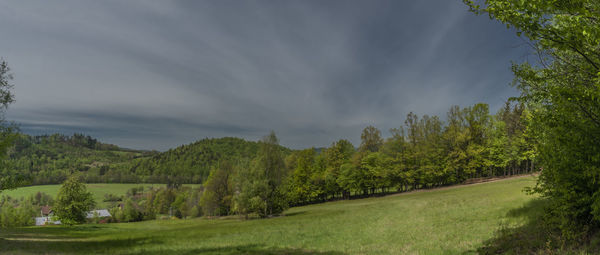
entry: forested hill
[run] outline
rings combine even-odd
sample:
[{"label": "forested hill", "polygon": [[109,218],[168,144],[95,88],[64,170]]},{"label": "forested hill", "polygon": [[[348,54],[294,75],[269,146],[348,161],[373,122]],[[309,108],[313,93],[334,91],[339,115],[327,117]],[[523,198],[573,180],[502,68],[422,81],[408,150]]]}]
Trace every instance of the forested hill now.
[{"label": "forested hill", "polygon": [[21,176],[30,184],[51,184],[60,183],[73,172],[82,172],[89,176],[105,174],[109,170],[111,165],[122,164],[136,158],[151,156],[157,152],[142,151],[126,149],[110,144],[102,143],[92,137],[79,134],[68,136],[57,134],[37,136],[32,136],[24,134],[19,134],[14,141],[14,145],[8,152],[7,159],[2,161],[2,166],[0,173],[5,176]]},{"label": "forested hill", "polygon": [[[221,160],[249,162],[257,155],[259,143],[231,137],[204,139],[163,152],[133,150],[121,148],[115,145],[102,143],[93,138],[79,134],[68,136],[59,134],[36,136],[21,134],[17,138],[14,146],[9,152],[8,159],[3,161],[0,174],[6,176],[21,176],[30,184],[60,184],[72,173],[79,172],[83,181],[90,183],[106,182],[111,183],[133,183],[137,182],[154,183],[168,183],[174,181],[180,183],[201,183],[205,181],[211,170]],[[291,150],[284,147],[280,148],[287,155]]]},{"label": "forested hill", "polygon": [[[224,160],[232,161],[237,164],[241,161],[249,161],[256,157],[259,147],[259,143],[238,138],[230,137],[222,138],[207,138],[188,145],[184,145],[150,157],[132,161],[130,167],[131,173],[133,173],[144,182],[161,183],[172,181],[176,181],[180,183],[201,183],[206,180],[212,168],[216,167],[218,162]],[[284,147],[279,148],[286,154],[292,150]]]}]

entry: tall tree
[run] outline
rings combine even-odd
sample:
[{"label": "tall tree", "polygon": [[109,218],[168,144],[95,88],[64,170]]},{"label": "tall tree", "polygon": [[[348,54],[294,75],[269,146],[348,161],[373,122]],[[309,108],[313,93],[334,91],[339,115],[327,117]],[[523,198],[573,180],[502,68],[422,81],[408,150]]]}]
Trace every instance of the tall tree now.
[{"label": "tall tree", "polygon": [[313,148],[295,152],[289,156],[294,158],[293,165],[288,166],[293,169],[289,191],[289,195],[294,203],[302,204],[313,200],[312,192],[316,188],[312,186],[311,179],[315,165],[316,152]]},{"label": "tall tree", "polygon": [[529,127],[538,140],[539,162],[544,166],[535,190],[552,201],[552,215],[559,218],[558,222],[564,236],[573,240],[582,240],[580,234],[589,234],[598,230],[600,225],[600,183],[596,181],[600,178],[600,111],[600,2],[596,0],[549,1],[545,0],[486,0],[482,6],[471,0],[463,0],[476,13],[486,13],[491,17],[515,29],[519,35],[526,36],[537,53],[539,62],[535,64],[526,63],[513,65],[515,76],[514,83],[521,92],[521,100],[528,103],[529,108],[533,109]]},{"label": "tall tree", "polygon": [[[14,95],[11,91],[14,85],[9,82],[14,78],[7,63],[7,62],[0,58],[0,158],[4,158],[8,149],[16,138],[16,134],[15,133],[16,127],[5,120],[5,113],[9,105],[14,102]],[[13,188],[19,185],[23,178],[19,176],[0,176],[0,191]],[[0,164],[4,164],[3,160]]]},{"label": "tall tree", "polygon": [[213,216],[228,215],[230,212],[232,195],[233,195],[232,175],[233,171],[233,165],[227,161],[219,162],[219,166],[212,171],[204,185],[204,192],[200,201],[204,214]]},{"label": "tall tree", "polygon": [[469,177],[481,177],[484,169],[487,169],[490,164],[488,155],[489,149],[486,145],[487,136],[489,132],[489,127],[490,123],[489,119],[489,108],[487,104],[479,103],[471,107],[467,108],[465,118],[467,126],[468,136],[469,141],[466,149],[468,162],[465,170]]},{"label": "tall tree", "polygon": [[95,201],[94,201],[91,193],[87,191],[85,184],[79,182],[76,176],[72,176],[63,183],[57,195],[56,201],[56,205],[54,209],[56,216],[60,219],[63,224],[76,224],[85,222],[87,212],[91,210],[95,205]]},{"label": "tall tree", "polygon": [[380,130],[376,128],[373,126],[367,126],[367,127],[363,129],[361,136],[361,144],[359,150],[363,151],[374,152],[378,151],[380,147],[381,147],[383,143],[383,139],[382,139]]},{"label": "tall tree", "polygon": [[349,191],[343,188],[339,185],[338,180],[340,178],[342,167],[345,163],[349,163],[351,158],[355,151],[355,149],[351,142],[347,140],[342,139],[332,144],[332,146],[326,150],[325,149],[324,156],[326,159],[326,173],[325,177],[326,187],[326,191],[330,194],[335,196],[336,194],[341,193],[342,196],[347,197],[349,196]]},{"label": "tall tree", "polygon": [[287,171],[285,165],[281,152],[278,139],[273,131],[269,135],[264,137],[261,141],[258,155],[249,169],[238,174],[238,178],[239,182],[235,199],[235,208],[238,213],[246,215],[249,213],[258,213],[261,217],[265,217],[280,213],[287,208],[288,202],[285,197],[286,193],[283,183]]}]

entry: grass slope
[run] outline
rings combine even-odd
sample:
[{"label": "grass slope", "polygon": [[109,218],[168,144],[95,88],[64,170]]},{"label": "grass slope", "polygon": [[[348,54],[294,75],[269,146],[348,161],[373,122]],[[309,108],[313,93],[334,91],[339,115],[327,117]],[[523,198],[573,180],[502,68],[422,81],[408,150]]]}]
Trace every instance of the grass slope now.
[{"label": "grass slope", "polygon": [[[92,193],[98,208],[106,208],[109,203],[103,202],[105,194],[124,195],[131,188],[143,186],[146,188],[153,187],[164,187],[166,184],[108,184],[102,183],[100,184],[86,184],[88,190]],[[59,190],[61,185],[40,185],[36,186],[23,187],[13,190],[3,191],[0,195],[1,196],[7,195],[14,198],[28,197],[29,196],[34,195],[38,192],[43,192],[55,198]],[[199,184],[194,185],[192,184],[186,184],[183,186],[199,186]]]},{"label": "grass slope", "polygon": [[334,202],[293,208],[285,212],[286,216],[260,220],[216,219],[168,220],[132,223],[99,225],[30,227],[6,231],[0,233],[0,253],[11,254],[50,254],[54,253],[77,254],[110,253],[115,254],[417,254],[453,254],[474,253],[484,241],[492,238],[500,225],[520,225],[525,223],[527,215],[508,213],[528,205],[535,198],[522,193],[523,187],[534,185],[534,177],[522,177],[502,181],[374,198]]}]

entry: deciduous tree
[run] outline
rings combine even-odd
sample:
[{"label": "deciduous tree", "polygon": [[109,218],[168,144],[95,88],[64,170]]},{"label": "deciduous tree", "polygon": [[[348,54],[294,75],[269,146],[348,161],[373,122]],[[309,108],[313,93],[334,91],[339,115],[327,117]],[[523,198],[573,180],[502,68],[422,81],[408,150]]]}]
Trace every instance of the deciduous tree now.
[{"label": "deciduous tree", "polygon": [[79,182],[76,176],[72,176],[64,182],[59,190],[56,200],[56,205],[54,209],[56,216],[60,219],[63,224],[76,224],[85,222],[87,212],[91,210],[95,205],[91,192],[88,192],[86,187],[83,183]]}]

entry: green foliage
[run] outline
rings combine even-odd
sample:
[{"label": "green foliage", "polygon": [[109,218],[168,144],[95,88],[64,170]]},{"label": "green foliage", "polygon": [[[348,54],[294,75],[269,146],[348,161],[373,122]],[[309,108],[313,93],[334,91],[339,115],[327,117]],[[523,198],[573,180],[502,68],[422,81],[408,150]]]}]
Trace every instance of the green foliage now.
[{"label": "green foliage", "polygon": [[[25,181],[33,185],[62,183],[68,176],[77,172],[83,182],[95,183],[168,183],[175,187],[179,186],[183,183],[202,183],[206,181],[211,169],[217,167],[220,161],[236,162],[255,158],[258,152],[259,143],[236,138],[205,139],[189,145],[185,145],[162,153],[151,151],[138,151],[120,148],[114,145],[102,143],[93,138],[79,134],[68,136],[58,134],[38,136],[19,134],[14,138],[14,145],[9,150],[8,157],[0,167],[0,176],[4,177],[0,183],[0,187],[16,186]],[[284,154],[288,154],[290,150],[278,145],[279,150]]]},{"label": "green foliage", "polygon": [[30,184],[54,184],[61,183],[71,174],[78,173],[81,179],[87,182],[130,182],[137,181],[137,177],[124,168],[124,164],[137,157],[142,157],[152,154],[151,152],[133,151],[119,148],[114,145],[101,143],[91,137],[78,134],[67,136],[58,134],[38,136],[31,136],[19,133],[14,140],[14,144],[9,150],[8,157],[0,167],[0,175],[20,177],[21,181],[25,180]]},{"label": "green foliage", "polygon": [[318,153],[313,149],[292,152],[285,160],[290,173],[288,180],[288,198],[291,204],[299,205],[360,195],[364,196],[393,191],[402,191],[456,184],[472,178],[484,178],[529,173],[536,171],[533,164],[536,156],[531,131],[527,129],[525,123],[529,121],[530,115],[524,105],[507,103],[496,115],[490,115],[487,104],[479,104],[464,108],[454,106],[448,111],[447,124],[443,122],[436,116],[418,116],[411,112],[406,117],[405,126],[390,130],[393,136],[382,142],[378,130],[372,126],[366,127],[361,136],[363,142],[356,153],[352,144],[345,140],[341,140]]},{"label": "green foliage", "polygon": [[383,143],[383,139],[382,139],[380,130],[379,130],[373,126],[368,126],[362,131],[361,138],[361,144],[359,148],[360,151],[377,152]]},{"label": "green foliage", "polygon": [[264,137],[260,144],[260,149],[257,156],[251,163],[250,169],[238,172],[236,192],[234,200],[234,204],[235,211],[242,215],[247,215],[251,213],[256,213],[262,217],[278,214],[285,210],[288,206],[286,186],[284,184],[284,180],[287,172],[282,153],[275,133],[271,132],[268,136]]},{"label": "green foliage", "polygon": [[[527,214],[509,213],[527,206],[535,198],[521,192],[524,187],[535,184],[534,177],[523,177],[487,183],[381,197],[341,201],[296,207],[287,210],[281,217],[243,221],[230,217],[214,220],[199,219],[177,220],[160,220],[136,223],[96,225],[37,227],[0,231],[0,253],[27,254],[47,253],[52,254],[257,254],[414,254],[471,254],[493,237],[501,222],[509,226],[522,226],[528,218]],[[517,245],[531,237],[519,235],[513,243]],[[516,254],[540,254],[524,251]]]},{"label": "green foliage", "polygon": [[[8,196],[3,196],[0,200],[0,228],[10,228],[34,225],[34,217],[39,213],[40,203],[44,201],[35,201],[33,196],[26,199],[17,200],[12,198]],[[39,198],[48,196],[44,194],[40,194]]]},{"label": "green foliage", "polygon": [[63,224],[68,224],[68,225],[81,223],[85,222],[87,212],[94,208],[95,202],[90,192],[88,192],[86,186],[78,181],[77,177],[72,176],[63,183],[56,198],[56,205],[54,209],[56,216],[60,219]]},{"label": "green foliage", "polygon": [[491,17],[517,30],[518,34],[528,37],[540,61],[535,64],[526,63],[512,65],[515,76],[514,84],[522,93],[520,100],[526,103],[531,110],[528,120],[529,124],[525,133],[524,140],[514,140],[508,145],[518,147],[534,137],[537,141],[537,152],[531,151],[522,156],[527,157],[538,154],[537,160],[543,168],[538,184],[533,191],[552,199],[549,214],[556,220],[552,221],[563,231],[564,239],[581,241],[586,236],[597,231],[600,226],[600,185],[597,181],[600,177],[600,76],[600,2],[593,0],[550,1],[536,0],[526,1],[510,0],[486,0],[484,6],[479,6],[470,1],[464,1],[477,13],[487,13]]},{"label": "green foliage", "polygon": [[181,146],[159,154],[149,158],[134,160],[129,168],[136,175],[150,182],[164,182],[195,183],[202,183],[206,181],[212,169],[217,167],[220,161],[227,161],[234,162],[245,159],[251,159],[257,156],[259,143],[246,141],[242,139],[226,137],[227,138],[209,139],[204,139],[188,145]]},{"label": "green foliage", "polygon": [[233,165],[226,161],[222,161],[218,167],[211,172],[204,186],[204,191],[200,203],[205,215],[217,216],[230,214],[233,194]]},{"label": "green foliage", "polygon": [[[16,136],[15,132],[17,128],[12,124],[7,122],[5,118],[5,113],[9,105],[14,102],[14,95],[11,90],[15,86],[9,82],[13,79],[13,76],[8,65],[4,60],[0,59],[0,159],[4,159]],[[21,183],[22,179],[20,174],[13,175],[1,174],[0,172],[0,191],[17,187]],[[4,160],[1,161],[0,166],[4,165]]]},{"label": "green foliage", "polygon": [[110,211],[113,216],[113,220],[117,222],[131,222],[147,220],[153,220],[163,215],[180,218],[197,217],[202,215],[201,207],[199,205],[202,192],[202,188],[192,188],[184,186],[176,189],[162,186],[161,188],[154,188],[154,187],[142,189],[138,188],[133,188],[128,191],[124,198],[125,202],[121,203],[117,202],[112,204]]}]

